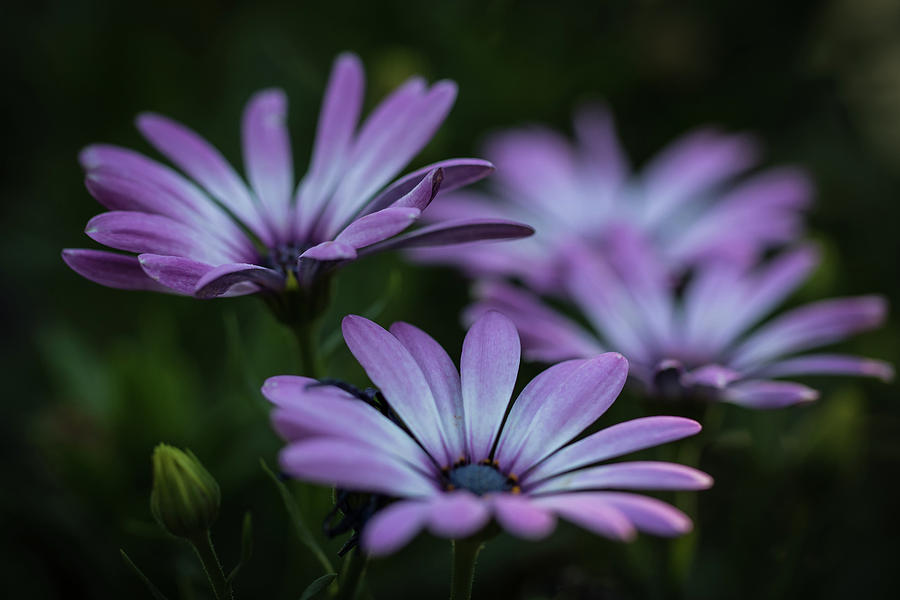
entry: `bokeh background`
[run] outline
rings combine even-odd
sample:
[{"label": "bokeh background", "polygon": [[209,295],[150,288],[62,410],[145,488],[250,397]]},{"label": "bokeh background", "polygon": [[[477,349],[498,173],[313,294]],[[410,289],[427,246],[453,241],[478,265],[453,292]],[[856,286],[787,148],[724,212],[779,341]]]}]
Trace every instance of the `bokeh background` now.
[{"label": "bokeh background", "polygon": [[[297,372],[293,341],[254,298],[206,301],[105,289],[75,276],[60,260],[61,247],[92,247],[82,227],[100,208],[85,191],[75,154],[87,143],[105,141],[150,151],[131,124],[138,111],[155,110],[191,125],[240,164],[239,119],[242,104],[259,88],[276,85],[288,91],[297,172],[305,169],[324,83],[333,57],[346,48],[360,53],[368,71],[368,106],[412,73],[458,81],[461,95],[448,121],[413,166],[450,156],[474,155],[489,130],[536,121],[568,130],[571,110],[580,101],[605,98],[615,110],[625,145],[638,164],[682,131],[707,122],[758,133],[767,146],[766,164],[795,163],[810,169],[818,188],[809,233],[825,248],[825,265],[792,301],[878,291],[900,307],[900,3],[892,0],[673,2],[642,0],[604,2],[214,2],[210,1],[138,3],[71,0],[4,4],[0,28],[4,154],[0,181],[2,346],[0,580],[8,598],[149,598],[118,555],[122,547],[171,598],[206,598],[208,593],[189,548],[162,535],[149,515],[150,451],[160,441],[192,448],[221,483],[225,504],[213,534],[227,567],[237,561],[242,514],[253,511],[255,555],[235,584],[240,598],[297,598],[307,583],[322,573],[292,533],[276,490],[259,466],[260,459],[273,463],[278,447],[257,389],[267,375]],[[613,544],[564,525],[545,543],[527,543],[500,536],[482,554],[475,586],[476,598],[894,598],[897,592],[900,416],[896,385],[838,378],[817,380],[824,397],[813,405],[766,413],[723,407],[721,435],[705,441],[699,465],[716,477],[718,486],[691,499],[673,498],[698,516],[698,531],[679,543],[643,537],[631,545]],[[376,312],[382,324],[406,319],[431,332],[457,357],[462,337],[458,315],[467,298],[467,283],[451,270],[407,265],[396,255],[360,262],[341,274],[327,329],[347,312]],[[376,598],[433,598],[447,594],[449,544],[425,535],[398,555],[370,565],[369,592]],[[850,350],[900,363],[897,319],[845,345]],[[330,374],[365,384],[342,345],[331,338]],[[327,507],[327,492],[303,490],[297,496],[314,530]],[[641,413],[633,398],[623,397],[605,422]]]}]

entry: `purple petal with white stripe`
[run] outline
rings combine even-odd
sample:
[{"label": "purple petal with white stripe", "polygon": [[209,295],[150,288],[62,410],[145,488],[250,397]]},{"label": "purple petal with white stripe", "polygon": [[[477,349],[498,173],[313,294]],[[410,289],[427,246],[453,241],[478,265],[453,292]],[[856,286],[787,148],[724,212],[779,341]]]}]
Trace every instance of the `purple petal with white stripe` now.
[{"label": "purple petal with white stripe", "polygon": [[171,293],[173,290],[161,285],[148,276],[142,269],[137,257],[110,252],[86,249],[63,249],[62,258],[71,269],[82,276],[101,285],[118,289],[131,290],[144,290]]}]

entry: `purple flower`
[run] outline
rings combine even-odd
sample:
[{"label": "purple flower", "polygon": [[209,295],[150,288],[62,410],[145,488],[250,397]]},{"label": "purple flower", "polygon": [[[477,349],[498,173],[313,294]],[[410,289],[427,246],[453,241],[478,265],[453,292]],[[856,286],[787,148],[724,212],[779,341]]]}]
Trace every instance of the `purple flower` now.
[{"label": "purple flower", "polygon": [[808,205],[812,187],[806,175],[797,168],[774,168],[750,175],[746,172],[757,164],[757,143],[747,135],[730,135],[708,128],[687,134],[664,149],[638,173],[633,173],[618,141],[611,116],[603,107],[591,107],[575,115],[575,145],[554,131],[539,127],[505,132],[491,138],[484,152],[498,167],[491,196],[466,191],[455,194],[454,202],[446,202],[428,215],[434,219],[453,218],[463,214],[518,219],[533,225],[538,232],[533,238],[487,250],[474,247],[414,251],[418,259],[454,264],[474,276],[515,276],[542,292],[555,289],[566,247],[576,242],[613,256],[620,235],[645,237],[672,272],[680,273],[689,266],[710,261],[752,262],[765,249],[793,239],[802,228],[802,210]]},{"label": "purple flower", "polygon": [[294,477],[357,491],[383,494],[397,499],[369,520],[362,533],[362,547],[372,554],[387,554],[401,547],[424,528],[441,537],[460,539],[476,534],[494,518],[507,532],[528,539],[542,538],[552,532],[557,515],[601,535],[627,541],[639,530],[666,536],[689,532],[692,523],[684,514],[659,500],[621,490],[695,490],[710,487],[712,478],[695,469],[671,463],[645,461],[598,464],[609,459],[698,433],[700,424],[680,417],[649,417],[617,424],[571,442],[610,407],[624,384],[628,368],[624,357],[615,353],[560,363],[541,373],[523,389],[504,420],[517,377],[520,354],[519,338],[512,322],[498,312],[488,312],[473,325],[465,338],[459,372],[446,352],[429,335],[406,323],[394,323],[389,332],[363,317],[347,316],[342,324],[345,341],[389,405],[392,419],[346,392],[305,377],[281,376],[268,379],[262,391],[276,406],[272,416],[275,429],[289,442],[279,457],[283,470]]},{"label": "purple flower", "polygon": [[452,244],[477,240],[517,238],[531,234],[531,228],[510,221],[461,216],[399,235],[416,221],[438,193],[476,181],[493,171],[489,162],[475,159],[447,160],[425,167],[387,185],[430,139],[455,101],[456,85],[444,80],[429,87],[421,78],[413,78],[391,93],[358,128],[365,78],[358,57],[346,53],[336,60],[324,98],[309,170],[294,192],[293,160],[286,126],[287,100],[281,89],[259,91],[246,106],[242,122],[243,154],[248,185],[215,147],[184,126],[154,113],[139,116],[136,126],[152,145],[194,180],[134,151],[109,145],[90,145],[80,155],[89,192],[109,210],[90,220],[85,232],[97,242],[129,254],[81,249],[64,249],[63,258],[72,269],[92,281],[115,288],[152,290],[191,295],[203,298],[259,292],[278,292],[293,284],[309,288],[337,266],[386,249]]},{"label": "purple flower", "polygon": [[513,285],[496,282],[481,283],[476,294],[482,299],[469,309],[467,318],[474,319],[486,311],[501,310],[517,323],[528,357],[548,363],[575,357],[590,357],[611,348],[629,357],[631,377],[641,385],[646,394],[667,399],[710,398],[754,408],[774,408],[817,399],[818,392],[802,384],[772,378],[827,374],[873,376],[889,381],[893,376],[892,366],[880,361],[840,354],[801,354],[808,350],[843,340],[855,333],[879,326],[885,320],[886,302],[878,295],[824,300],[797,307],[761,325],[757,324],[806,279],[819,260],[809,246],[788,251],[754,268],[733,263],[710,264],[697,269],[680,292],[666,275],[664,267],[635,245],[628,254],[631,268],[616,270],[594,253],[573,250],[565,280],[565,293],[594,330],[590,331],[552,309],[531,293]]}]

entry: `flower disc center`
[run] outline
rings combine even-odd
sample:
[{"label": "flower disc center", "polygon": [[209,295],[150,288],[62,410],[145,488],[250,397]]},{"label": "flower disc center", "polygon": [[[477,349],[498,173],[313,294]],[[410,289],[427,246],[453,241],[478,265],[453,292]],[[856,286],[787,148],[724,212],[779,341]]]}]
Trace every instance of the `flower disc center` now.
[{"label": "flower disc center", "polygon": [[465,489],[479,496],[492,492],[504,492],[511,491],[515,485],[503,474],[492,465],[482,464],[468,464],[453,468],[448,475],[449,482],[454,488]]}]

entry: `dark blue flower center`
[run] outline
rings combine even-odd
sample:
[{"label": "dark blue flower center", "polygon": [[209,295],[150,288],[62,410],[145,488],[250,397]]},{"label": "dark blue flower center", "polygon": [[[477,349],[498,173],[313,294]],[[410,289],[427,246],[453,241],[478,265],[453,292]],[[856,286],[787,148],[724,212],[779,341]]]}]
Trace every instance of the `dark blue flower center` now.
[{"label": "dark blue flower center", "polygon": [[486,464],[467,464],[452,468],[447,475],[451,489],[465,489],[477,495],[482,495],[492,492],[505,492],[512,491],[516,483],[492,465]]}]

